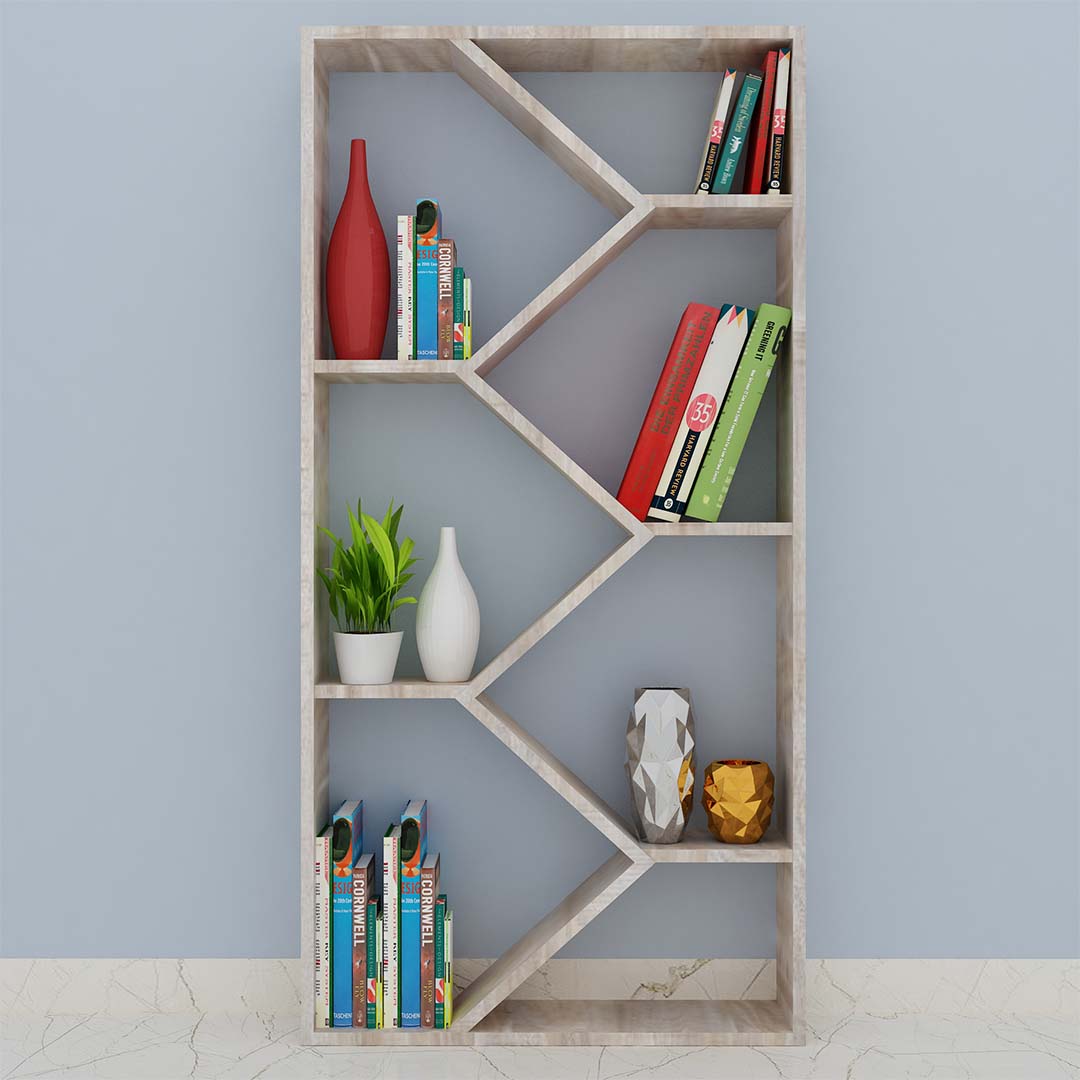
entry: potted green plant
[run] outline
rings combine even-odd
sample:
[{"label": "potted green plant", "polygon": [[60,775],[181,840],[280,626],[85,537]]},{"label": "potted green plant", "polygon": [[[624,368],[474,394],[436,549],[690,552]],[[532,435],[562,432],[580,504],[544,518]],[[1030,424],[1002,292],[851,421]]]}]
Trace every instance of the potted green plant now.
[{"label": "potted green plant", "polygon": [[338,627],[334,637],[340,677],[345,684],[382,684],[392,682],[403,636],[402,632],[391,630],[391,614],[401,606],[416,603],[415,597],[397,595],[412,578],[409,568],[417,561],[411,557],[414,546],[412,539],[406,538],[398,543],[396,537],[403,506],[394,509],[392,501],[381,523],[363,511],[359,500],[356,513],[347,508],[352,542],[348,545],[323,526],[319,528],[335,544],[331,566],[316,570],[327,591],[329,607]]}]

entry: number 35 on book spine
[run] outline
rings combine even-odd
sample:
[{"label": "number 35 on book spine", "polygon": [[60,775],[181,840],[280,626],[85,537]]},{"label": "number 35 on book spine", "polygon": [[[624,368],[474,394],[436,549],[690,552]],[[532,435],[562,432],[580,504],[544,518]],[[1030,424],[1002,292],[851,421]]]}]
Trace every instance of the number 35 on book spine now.
[{"label": "number 35 on book spine", "polygon": [[666,462],[648,513],[649,520],[676,522],[684,515],[694,483],[753,319],[753,312],[748,308],[727,304],[722,307],[720,317],[703,361],[688,404]]}]

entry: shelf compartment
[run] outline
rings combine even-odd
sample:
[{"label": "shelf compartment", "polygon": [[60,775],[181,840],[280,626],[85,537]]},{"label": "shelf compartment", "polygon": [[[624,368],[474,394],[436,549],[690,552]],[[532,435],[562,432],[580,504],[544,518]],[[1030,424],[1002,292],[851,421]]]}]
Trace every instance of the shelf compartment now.
[{"label": "shelf compartment", "polygon": [[784,1008],[776,1001],[750,1000],[582,1000],[510,999],[501,1003],[471,1030],[455,1025],[445,1030],[417,1029],[326,1029],[314,1031],[308,1042],[318,1045],[399,1047],[498,1045],[556,1046],[561,1045],[798,1045],[801,1041],[794,1033]]},{"label": "shelf compartment", "polygon": [[470,692],[471,683],[434,683],[419,679],[404,679],[385,684],[362,685],[346,684],[334,681],[321,681],[315,685],[315,698],[320,699],[442,699],[459,700]]},{"label": "shelf compartment", "polygon": [[790,843],[779,837],[767,837],[754,844],[726,844],[718,841],[704,829],[689,829],[684,840],[676,844],[641,844],[642,849],[655,863],[792,863],[792,849]]},{"label": "shelf compartment", "polygon": [[644,197],[653,208],[649,223],[651,228],[674,229],[769,229],[778,227],[791,212],[793,204],[792,195],[735,195],[655,194]]},{"label": "shelf compartment", "polygon": [[315,359],[314,364],[314,375],[317,380],[334,383],[362,383],[373,382],[398,383],[453,382],[464,367],[463,361],[419,361],[403,362],[388,359],[370,360]]},{"label": "shelf compartment", "polygon": [[753,1000],[641,1000],[508,1000],[503,1002],[473,1029],[474,1041],[532,1045],[786,1045],[796,1042],[787,1014],[778,1002]]},{"label": "shelf compartment", "polygon": [[645,527],[656,537],[679,536],[695,537],[700,536],[748,536],[775,537],[792,535],[792,522],[721,522],[713,523],[691,522],[646,522]]}]

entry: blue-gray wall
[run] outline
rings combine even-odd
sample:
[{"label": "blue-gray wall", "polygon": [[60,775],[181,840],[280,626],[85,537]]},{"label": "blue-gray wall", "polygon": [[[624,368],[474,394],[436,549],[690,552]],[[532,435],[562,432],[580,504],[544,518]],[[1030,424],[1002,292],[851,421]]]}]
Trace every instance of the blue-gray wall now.
[{"label": "blue-gray wall", "polygon": [[[3,654],[1,951],[8,955],[286,956],[298,953],[298,27],[305,23],[507,21],[504,4],[261,3],[3,5]],[[540,3],[514,7],[516,22],[795,22],[807,25],[809,73],[808,555],[809,951],[814,956],[1062,956],[1077,952],[1077,417],[1076,9],[1059,4],[934,5],[932,33],[923,4]],[[609,800],[624,808],[621,732],[633,686],[666,681],[694,689],[703,755],[772,754],[773,541],[677,542],[652,544],[494,686],[494,697]],[[331,489],[336,523],[345,498],[405,499],[408,529],[430,561],[438,525],[454,522],[483,610],[482,658],[489,657],[616,544],[620,532],[475,402],[454,387],[335,387]],[[409,795],[427,794],[465,955],[497,953],[606,856],[608,845],[459,708],[446,702],[334,707],[332,797],[366,796],[372,834]],[[375,198],[387,222],[420,194],[436,194],[476,284],[478,338],[488,336],[607,227],[612,218],[452,76],[342,76],[333,82],[334,198],[341,192],[346,138],[367,136]],[[768,234],[648,234],[499,369],[492,381],[607,486],[616,484],[670,331],[685,300],[760,302],[774,287]],[[766,867],[656,869],[572,943],[575,955],[767,955],[772,949],[772,874]],[[642,190],[681,190],[692,169],[715,79],[697,75],[529,76],[524,81]],[[733,492],[733,516],[769,516],[775,486],[770,399]],[[430,129],[427,153],[393,127],[431,110],[460,117],[473,143]],[[512,228],[508,209],[533,197],[534,228]]]}]

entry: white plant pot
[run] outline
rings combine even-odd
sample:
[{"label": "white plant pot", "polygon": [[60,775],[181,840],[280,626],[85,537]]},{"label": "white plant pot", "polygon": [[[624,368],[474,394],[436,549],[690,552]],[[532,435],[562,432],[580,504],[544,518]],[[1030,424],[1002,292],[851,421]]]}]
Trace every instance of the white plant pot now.
[{"label": "white plant pot", "polygon": [[455,528],[443,527],[440,531],[440,543],[436,562],[419,598],[416,616],[416,634],[419,656],[427,679],[432,682],[463,682],[470,679],[477,652],[479,636],[479,611],[476,596],[458,558]]},{"label": "white plant pot", "polygon": [[353,685],[384,684],[392,682],[403,638],[403,631],[370,634],[334,632],[334,640],[340,678],[343,683]]}]

